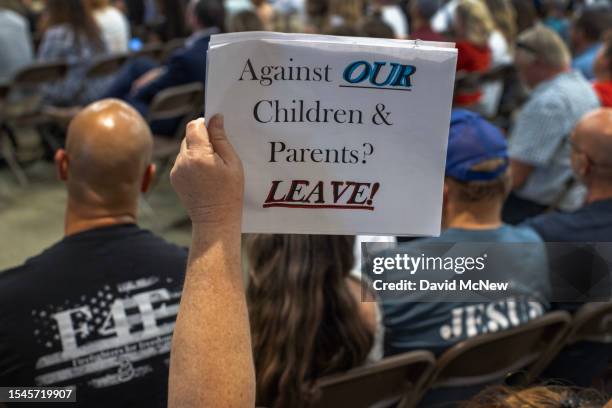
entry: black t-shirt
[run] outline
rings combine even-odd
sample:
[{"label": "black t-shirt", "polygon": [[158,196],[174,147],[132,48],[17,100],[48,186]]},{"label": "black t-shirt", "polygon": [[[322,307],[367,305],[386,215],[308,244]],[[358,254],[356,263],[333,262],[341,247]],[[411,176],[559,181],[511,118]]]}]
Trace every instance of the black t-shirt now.
[{"label": "black t-shirt", "polygon": [[574,212],[568,213],[557,212],[541,215],[528,220],[523,224],[531,227],[547,242],[612,242],[612,199],[596,201],[585,206]]},{"label": "black t-shirt", "polygon": [[[554,212],[538,216],[527,220],[522,224],[532,228],[547,242],[574,242],[578,243],[603,242],[612,242],[612,198],[593,202],[586,205],[574,212]],[[590,270],[585,267],[571,271],[572,263],[565,263],[565,268],[554,268],[556,275],[561,277],[563,281],[575,281],[578,288],[596,282],[599,289],[607,288],[604,283],[609,281],[609,273],[607,281],[604,279],[606,272],[602,275],[595,269]],[[554,302],[551,307],[573,313],[582,306],[583,302]],[[552,279],[557,278],[553,274]]]},{"label": "black t-shirt", "polygon": [[168,243],[132,223],[94,229],[69,236],[19,267],[0,274],[0,386],[77,386],[77,404],[68,404],[72,407],[165,407],[167,403],[167,385],[171,337],[178,309],[187,258],[187,250]]}]

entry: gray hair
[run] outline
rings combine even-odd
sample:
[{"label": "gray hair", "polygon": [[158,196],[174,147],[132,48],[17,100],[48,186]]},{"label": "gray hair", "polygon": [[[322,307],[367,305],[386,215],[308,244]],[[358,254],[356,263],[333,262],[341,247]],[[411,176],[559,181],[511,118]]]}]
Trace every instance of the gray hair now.
[{"label": "gray hair", "polygon": [[571,63],[571,55],[567,47],[561,38],[552,30],[539,24],[534,27],[526,30],[519,35],[517,42],[517,49],[531,55],[533,59],[538,61],[553,68],[563,69]]}]

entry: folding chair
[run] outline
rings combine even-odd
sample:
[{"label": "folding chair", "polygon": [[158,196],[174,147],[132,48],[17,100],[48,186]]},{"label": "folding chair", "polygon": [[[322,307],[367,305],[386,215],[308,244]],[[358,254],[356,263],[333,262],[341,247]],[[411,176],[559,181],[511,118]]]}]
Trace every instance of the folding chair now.
[{"label": "folding chair", "polygon": [[432,353],[425,351],[415,351],[391,357],[370,365],[356,368],[345,373],[331,376],[322,379],[317,382],[317,398],[312,408],[342,407],[363,408],[369,407],[396,406],[402,408],[413,407],[422,385],[427,381],[433,370],[435,363],[435,359]]},{"label": "folding chair", "polygon": [[551,355],[550,362],[541,376],[546,379],[559,380],[581,387],[597,387],[596,384],[611,363],[610,359],[612,355],[612,302],[597,302],[595,303],[587,303],[578,310],[575,314],[564,343],[559,345]]},{"label": "folding chair", "polygon": [[97,58],[88,69],[86,72],[86,79],[94,79],[103,77],[111,75],[119,71],[126,60],[127,60],[128,56],[127,54],[116,54],[112,55],[109,55]]},{"label": "folding chair", "polygon": [[[20,184],[24,186],[28,184],[28,180],[17,159],[15,148],[17,144],[16,135],[12,128],[22,126],[36,126],[50,121],[47,117],[41,114],[41,104],[43,99],[42,86],[51,83],[63,80],[68,70],[68,65],[62,61],[55,62],[35,63],[21,69],[14,77],[9,86],[3,89],[4,99],[0,113],[0,153],[5,159]],[[4,136],[9,137],[7,141],[3,140]]]},{"label": "folding chair", "polygon": [[509,375],[520,371],[525,373],[523,383],[528,384],[537,376],[546,365],[550,357],[549,350],[555,350],[564,338],[571,320],[570,315],[562,311],[555,311],[520,326],[499,332],[482,335],[465,340],[450,348],[439,357],[429,390],[422,402],[422,406],[434,406],[442,402],[458,401],[468,399],[487,385],[501,384]]},{"label": "folding chair", "polygon": [[[88,85],[88,81],[102,78],[109,77],[119,71],[128,58],[128,54],[114,54],[95,58],[93,62],[86,71],[84,78],[77,93],[77,99],[79,99],[87,89]],[[69,109],[52,107],[46,107],[45,112],[53,123],[64,132],[69,123],[80,109],[74,109],[75,107],[67,108]]]},{"label": "folding chair", "polygon": [[601,343],[612,343],[612,302],[595,302],[586,304],[580,309],[575,314],[567,340],[567,344],[573,344],[581,341],[585,341]]},{"label": "folding chair", "polygon": [[154,121],[178,118],[181,118],[181,122],[177,128],[174,137],[170,138],[161,136],[154,136],[154,141],[153,158],[158,161],[167,160],[178,153],[185,127],[188,121],[192,119],[202,110],[204,93],[203,85],[198,82],[188,84],[169,88],[158,93],[153,100],[150,106],[147,118],[149,123]]},{"label": "folding chair", "polygon": [[64,78],[68,70],[68,66],[66,62],[60,61],[55,62],[35,63],[22,68],[13,78],[7,91],[7,96],[8,100],[2,115],[4,119],[8,119],[17,120],[23,118],[31,119],[30,115],[37,115],[40,110],[40,106],[43,96],[41,90],[42,85],[59,81]]}]

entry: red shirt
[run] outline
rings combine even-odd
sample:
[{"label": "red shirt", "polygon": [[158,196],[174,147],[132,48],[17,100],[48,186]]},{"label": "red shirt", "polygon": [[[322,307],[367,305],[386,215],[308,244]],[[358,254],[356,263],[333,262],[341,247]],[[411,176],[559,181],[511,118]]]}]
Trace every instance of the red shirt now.
[{"label": "red shirt", "polygon": [[[457,72],[462,71],[470,73],[475,72],[485,72],[490,68],[491,62],[491,50],[486,46],[480,46],[464,41],[456,41],[456,47],[458,51]],[[454,104],[461,106],[467,106],[478,102],[482,95],[480,91],[476,91],[474,92],[456,92],[454,96]]]},{"label": "red shirt", "polygon": [[594,82],[593,87],[600,100],[602,107],[612,107],[612,81],[607,81],[605,82]]},{"label": "red shirt", "polygon": [[491,64],[491,50],[486,46],[480,46],[464,41],[459,41],[455,44],[458,51],[457,71],[478,72],[484,72],[488,70]]}]

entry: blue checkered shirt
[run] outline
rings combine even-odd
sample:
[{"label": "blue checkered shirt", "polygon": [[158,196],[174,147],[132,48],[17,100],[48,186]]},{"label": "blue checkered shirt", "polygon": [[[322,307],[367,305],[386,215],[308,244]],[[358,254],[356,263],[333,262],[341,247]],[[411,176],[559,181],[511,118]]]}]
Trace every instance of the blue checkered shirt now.
[{"label": "blue checkered shirt", "polygon": [[533,91],[529,99],[518,114],[509,139],[509,155],[513,159],[535,167],[523,186],[515,192],[519,197],[544,205],[556,205],[563,210],[570,211],[582,206],[585,188],[576,182],[568,189],[568,183],[573,177],[570,159],[569,137],[577,121],[586,113],[601,106],[589,82],[577,70],[560,74],[553,79],[540,84]]}]

